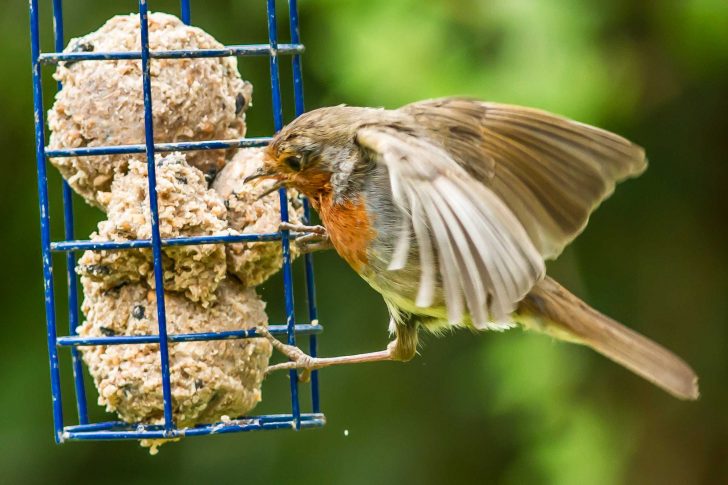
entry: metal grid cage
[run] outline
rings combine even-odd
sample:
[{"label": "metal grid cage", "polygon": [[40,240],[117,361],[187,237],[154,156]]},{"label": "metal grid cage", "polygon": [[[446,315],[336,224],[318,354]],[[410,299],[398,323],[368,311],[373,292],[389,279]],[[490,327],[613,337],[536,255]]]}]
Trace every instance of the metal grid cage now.
[{"label": "metal grid cage", "polygon": [[[293,281],[290,250],[291,236],[287,230],[274,233],[160,239],[154,156],[158,152],[265,146],[270,139],[266,137],[174,143],[154,143],[152,117],[150,63],[154,59],[173,59],[234,56],[269,56],[274,128],[277,132],[283,125],[279,63],[279,55],[292,55],[293,85],[296,117],[304,111],[301,59],[303,49],[299,33],[297,0],[288,0],[291,44],[278,44],[276,0],[267,0],[268,44],[232,45],[219,49],[160,51],[150,52],[148,38],[148,8],[146,0],[139,0],[141,52],[85,52],[63,53],[64,44],[62,0],[52,0],[55,52],[40,53],[38,0],[29,1],[36,150],[45,304],[55,438],[57,443],[69,440],[153,439],[284,428],[298,429],[324,426],[325,418],[320,409],[317,371],[311,374],[311,413],[302,413],[299,401],[298,377],[295,370],[290,371],[290,413],[244,417],[224,423],[203,424],[184,429],[176,427],[173,418],[168,346],[180,342],[249,338],[257,336],[253,330],[183,334],[168,334],[165,313],[161,250],[163,246],[262,241],[280,241],[283,253],[283,276],[286,323],[269,327],[271,334],[286,336],[287,343],[294,345],[298,335],[307,335],[311,356],[316,356],[316,335],[324,329],[318,324],[311,255],[304,258],[308,316],[308,324],[296,324],[294,316]],[[45,122],[42,89],[42,67],[64,61],[106,61],[119,59],[140,59],[142,67],[145,125],[145,143],[137,145],[107,146],[51,150],[46,147]],[[151,239],[125,242],[75,240],[71,187],[63,181],[64,241],[51,241],[48,188],[46,169],[48,158],[143,153],[147,157],[151,220]],[[75,251],[108,249],[127,250],[133,248],[152,248],[157,303],[158,335],[80,338],[75,332],[79,322]],[[78,351],[78,346],[93,345],[158,344],[162,375],[164,425],[131,424],[119,421],[89,423],[82,364]],[[57,329],[52,255],[55,251],[66,253],[69,336],[58,336]],[[59,347],[70,348],[78,421],[78,425],[65,425],[61,394]],[[288,221],[288,208],[285,188],[279,191],[281,221]],[[181,0],[181,20],[190,25],[190,0]],[[309,219],[310,207],[304,199],[305,221]]]}]

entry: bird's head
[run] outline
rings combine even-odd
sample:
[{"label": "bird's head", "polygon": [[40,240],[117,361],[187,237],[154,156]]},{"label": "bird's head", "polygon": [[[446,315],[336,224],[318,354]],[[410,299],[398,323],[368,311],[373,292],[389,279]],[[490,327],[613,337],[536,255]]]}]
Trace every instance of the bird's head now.
[{"label": "bird's head", "polygon": [[357,130],[362,126],[376,119],[384,110],[343,106],[334,106],[315,110],[302,115],[278,132],[265,150],[264,165],[257,172],[246,178],[246,182],[255,179],[272,179],[277,182],[266,193],[283,186],[295,188],[315,202],[321,198],[337,190],[337,186],[342,184],[342,175],[350,175],[358,170],[363,161],[355,139]]}]

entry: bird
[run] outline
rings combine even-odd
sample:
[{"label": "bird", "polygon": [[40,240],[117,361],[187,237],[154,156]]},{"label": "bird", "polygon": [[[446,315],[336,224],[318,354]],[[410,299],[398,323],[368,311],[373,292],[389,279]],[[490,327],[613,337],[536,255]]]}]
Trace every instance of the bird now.
[{"label": "bird", "polygon": [[545,261],[553,259],[584,229],[593,210],[614,191],[616,183],[641,174],[648,167],[644,149],[616,134],[541,110],[462,97],[447,97],[416,102],[394,109],[359,107],[343,105],[319,108],[302,114],[275,134],[266,149],[262,166],[243,181],[274,180],[262,196],[285,186],[303,193],[320,216],[322,226],[281,225],[281,230],[293,231],[303,252],[331,247],[383,298],[390,315],[389,329],[394,338],[385,350],[340,357],[311,357],[296,347],[277,341],[262,327],[258,332],[290,359],[269,369],[300,369],[306,373],[333,365],[391,360],[408,361],[417,354],[419,330],[437,333],[460,326],[478,330],[503,330],[517,326],[547,334],[556,339],[586,345],[682,400],[696,400],[699,395],[697,374],[682,359],[660,345],[594,309],[546,274]]}]

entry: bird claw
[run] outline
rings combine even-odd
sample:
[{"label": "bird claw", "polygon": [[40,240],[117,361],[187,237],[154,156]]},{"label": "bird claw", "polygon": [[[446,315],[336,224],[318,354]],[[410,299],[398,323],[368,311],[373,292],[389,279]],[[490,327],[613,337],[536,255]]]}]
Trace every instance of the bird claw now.
[{"label": "bird claw", "polygon": [[295,239],[295,243],[296,247],[301,254],[306,254],[318,251],[332,248],[332,244],[325,227],[320,225],[312,226],[308,226],[300,224],[294,224],[286,222],[282,222],[279,227],[281,231],[292,231],[298,233],[307,233],[304,235],[300,236]]},{"label": "bird claw", "polygon": [[256,332],[259,336],[267,339],[276,350],[280,352],[288,358],[290,362],[285,362],[268,366],[265,373],[267,375],[278,370],[286,370],[300,369],[301,371],[298,378],[300,382],[308,382],[310,379],[311,372],[319,368],[317,365],[317,359],[310,356],[296,346],[284,344],[273,336],[265,327],[257,327]]}]

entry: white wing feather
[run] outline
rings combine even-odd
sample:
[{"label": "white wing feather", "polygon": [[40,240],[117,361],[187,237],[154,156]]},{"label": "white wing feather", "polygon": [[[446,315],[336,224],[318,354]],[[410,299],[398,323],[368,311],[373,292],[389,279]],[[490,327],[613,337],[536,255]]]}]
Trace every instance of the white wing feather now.
[{"label": "white wing feather", "polygon": [[418,138],[383,128],[362,128],[357,135],[357,141],[374,155],[388,170],[394,201],[406,217],[395,246],[389,269],[404,268],[410,249],[410,235],[414,232],[420,260],[421,271],[416,306],[427,307],[434,305],[438,283],[442,285],[449,321],[454,324],[462,322],[466,310],[476,328],[484,328],[506,320],[526,294],[546,274],[543,259],[514,214],[495,193],[472,177],[451,158],[443,148]]}]

